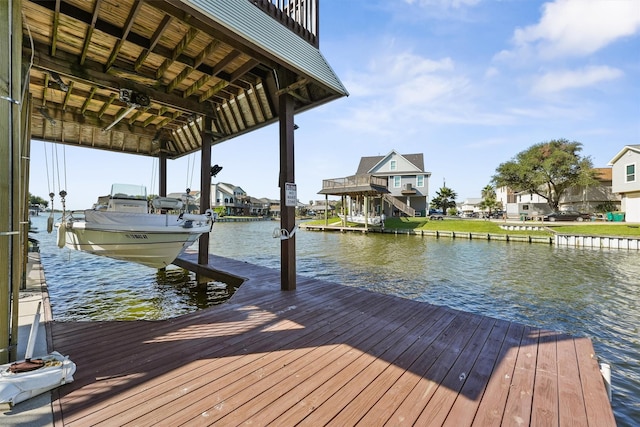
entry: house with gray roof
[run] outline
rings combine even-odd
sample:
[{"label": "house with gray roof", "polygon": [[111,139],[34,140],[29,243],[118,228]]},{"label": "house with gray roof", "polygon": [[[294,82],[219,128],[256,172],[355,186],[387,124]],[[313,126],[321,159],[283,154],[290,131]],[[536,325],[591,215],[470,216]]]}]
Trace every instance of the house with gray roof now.
[{"label": "house with gray roof", "polygon": [[621,209],[625,214],[625,220],[629,222],[640,222],[640,178],[639,174],[640,156],[640,144],[635,144],[626,146],[617,153],[609,163],[612,168],[612,191],[621,196]]},{"label": "house with gray roof", "polygon": [[241,187],[227,183],[220,182],[211,185],[211,208],[224,208],[224,215],[249,215],[251,208],[250,204],[251,202],[245,191]]},{"label": "house with gray roof", "polygon": [[323,180],[323,188],[318,194],[333,195],[338,195],[349,198],[347,205],[351,214],[380,215],[384,213],[387,217],[394,216],[425,216],[428,208],[429,187],[428,183],[431,173],[424,170],[424,157],[422,153],[416,154],[400,154],[395,149],[383,156],[369,156],[361,158],[355,175],[349,177]]}]

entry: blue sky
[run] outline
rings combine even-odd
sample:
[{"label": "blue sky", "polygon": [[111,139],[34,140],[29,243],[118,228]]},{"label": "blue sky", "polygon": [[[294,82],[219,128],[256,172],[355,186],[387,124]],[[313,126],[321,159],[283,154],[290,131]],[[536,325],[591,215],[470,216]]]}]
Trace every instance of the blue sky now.
[{"label": "blue sky", "polygon": [[[625,145],[640,144],[640,0],[394,0],[320,0],[320,49],[351,95],[296,116],[295,149],[296,182],[300,201],[318,200],[323,179],[354,175],[361,156],[385,155],[394,149],[403,154],[424,153],[426,171],[431,172],[430,197],[445,183],[458,194],[458,201],[479,196],[482,188],[489,183],[498,165],[534,144],[560,138],[583,143],[583,155],[591,157],[595,167],[604,167]],[[58,157],[66,156],[66,181],[61,171],[60,182],[67,191],[67,209],[89,208],[99,195],[108,194],[112,182],[136,183],[157,189],[157,174],[154,161],[145,157],[58,146]],[[212,147],[212,163],[225,167],[214,181],[234,183],[254,197],[279,198],[278,178],[279,160],[277,124]],[[168,192],[199,189],[199,154],[168,162]],[[45,150],[52,151],[51,145],[36,141],[32,142],[30,193],[48,199],[49,188],[58,188],[58,177],[46,179]]]}]

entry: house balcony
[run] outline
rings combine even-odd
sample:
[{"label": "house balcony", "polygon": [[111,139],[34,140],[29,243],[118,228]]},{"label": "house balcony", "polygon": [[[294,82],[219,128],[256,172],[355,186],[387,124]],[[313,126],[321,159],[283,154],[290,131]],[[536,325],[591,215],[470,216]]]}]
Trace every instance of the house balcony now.
[{"label": "house balcony", "polygon": [[324,180],[322,189],[318,194],[337,195],[379,195],[389,193],[387,186],[387,179],[383,177],[377,177],[372,175],[364,174],[362,175],[355,175],[343,178],[328,179]]},{"label": "house balcony", "polygon": [[417,190],[414,188],[413,188],[412,184],[405,184],[402,189],[401,192],[402,195],[413,195],[417,194]]},{"label": "house balcony", "polygon": [[318,7],[319,0],[248,0],[252,3],[300,37],[315,47],[319,48],[318,26],[319,28]]}]

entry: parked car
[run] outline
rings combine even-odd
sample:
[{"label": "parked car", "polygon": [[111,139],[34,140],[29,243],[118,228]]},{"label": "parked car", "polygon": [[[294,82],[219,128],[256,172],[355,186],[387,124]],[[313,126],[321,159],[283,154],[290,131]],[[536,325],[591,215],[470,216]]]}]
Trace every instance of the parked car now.
[{"label": "parked car", "polygon": [[430,220],[443,220],[444,218],[445,217],[441,214],[435,213],[436,214],[431,214],[429,217]]},{"label": "parked car", "polygon": [[543,216],[543,220],[552,222],[557,221],[579,221],[590,220],[590,214],[582,213],[575,211],[558,211],[560,212],[555,212]]}]

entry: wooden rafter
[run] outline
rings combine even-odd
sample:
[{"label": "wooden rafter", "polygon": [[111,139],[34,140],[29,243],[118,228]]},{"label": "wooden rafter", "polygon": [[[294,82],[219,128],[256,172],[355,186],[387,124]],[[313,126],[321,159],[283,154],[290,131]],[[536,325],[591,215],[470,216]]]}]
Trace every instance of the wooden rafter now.
[{"label": "wooden rafter", "polygon": [[81,114],[83,114],[84,115],[97,90],[97,88],[96,87],[92,87],[89,94],[86,98],[81,109]]},{"label": "wooden rafter", "polygon": [[102,0],[96,0],[92,16],[91,21],[87,29],[85,40],[80,58],[80,64],[83,65],[90,46],[92,37],[98,17],[98,13],[99,13],[102,2]]},{"label": "wooden rafter", "polygon": [[156,73],[156,79],[160,79],[164,74],[169,67],[175,62],[182,53],[195,38],[198,34],[198,30],[194,28],[190,27],[187,32],[174,49],[170,57],[165,59],[161,66],[158,69]]},{"label": "wooden rafter", "polygon": [[122,33],[112,50],[111,54],[105,66],[105,70],[108,71],[115,61],[121,49],[123,44],[126,40],[128,35],[139,12],[143,4],[143,0],[135,0],[132,8],[128,16],[126,23],[122,29]]},{"label": "wooden rafter", "polygon": [[157,102],[168,105],[173,105],[184,110],[204,115],[211,111],[196,100],[191,100],[169,94],[164,91],[154,90],[145,85],[139,84],[135,82],[117,77],[103,72],[100,64],[87,60],[83,68],[82,77],[77,74],[77,66],[74,66],[77,62],[78,57],[71,54],[59,52],[55,58],[50,56],[45,52],[37,48],[34,57],[34,69],[39,69],[46,72],[53,71],[68,78],[79,80],[88,85],[95,85],[117,91],[121,88],[129,88],[141,93],[146,93]]},{"label": "wooden rafter", "polygon": [[98,118],[101,118],[109,107],[113,102],[116,98],[118,96],[114,93],[112,93],[108,101],[105,101],[105,102],[99,111],[97,115]]},{"label": "wooden rafter", "polygon": [[[149,78],[155,80],[159,78],[158,74],[163,74],[167,67],[176,62],[193,68],[201,73],[219,77],[228,81],[234,81],[243,88],[248,89],[239,78],[246,78],[246,72],[242,75],[236,74],[233,78],[215,67],[211,67],[203,63],[205,57],[190,58],[182,55],[183,50],[191,42],[190,38],[197,36],[198,29],[192,26],[178,45],[177,49],[170,50],[158,44],[162,32],[157,30],[151,40],[137,34],[127,27],[119,28],[98,18],[92,27],[118,40],[112,51],[104,70],[108,70],[116,65],[127,70],[126,64],[117,62],[117,55],[125,40],[129,43],[142,49],[143,53],[131,68],[130,73],[141,72],[140,68],[142,64],[140,58],[147,56],[149,52],[168,58],[155,74],[149,74]],[[94,14],[90,14],[67,3],[62,3],[62,9],[64,13],[80,21],[86,22],[89,27],[89,22],[93,23]],[[46,8],[52,8],[51,3],[46,0],[32,0]],[[142,2],[140,1],[128,16],[129,20],[134,18]],[[233,60],[240,53],[236,53],[233,57],[223,59],[222,69],[226,66],[229,59]],[[157,7],[163,2],[149,2],[148,6]],[[168,26],[170,19],[165,14],[166,22],[161,23],[161,27]],[[214,38],[216,46],[221,42]],[[248,78],[248,84],[254,79]],[[79,61],[83,64],[82,56]],[[128,20],[127,25],[131,26]]]},{"label": "wooden rafter", "polygon": [[[188,117],[210,117],[211,129],[207,130],[217,143],[265,123],[275,121],[274,97],[278,89],[274,79],[274,70],[283,68],[280,60],[209,17],[179,0],[22,0],[26,6],[25,23],[39,30],[23,40],[23,54],[33,58],[29,84],[35,105],[45,106],[44,112],[64,111],[65,121],[77,124],[65,130],[69,142],[105,149],[109,148],[157,156],[157,147],[149,147],[149,133],[162,134],[172,157],[197,150],[202,142],[198,123],[188,123]],[[121,98],[121,88],[149,98],[151,104],[131,112],[112,128],[109,137],[102,130],[118,118],[118,111],[132,106]],[[305,99],[325,99],[326,92],[316,95],[315,84],[310,80],[311,91],[305,84],[296,88],[289,87],[299,106],[305,104]],[[45,126],[36,124],[38,129],[34,136],[41,133]],[[300,81],[304,76],[295,73],[295,81]],[[36,111],[38,124],[44,119]],[[180,142],[174,134],[180,128]],[[134,134],[128,134],[125,129],[134,129]]]},{"label": "wooden rafter", "polygon": [[156,29],[154,33],[149,41],[149,47],[143,50],[143,51],[136,61],[134,65],[134,70],[138,71],[146,59],[150,52],[154,50],[160,39],[162,35],[170,25],[173,19],[173,17],[169,15],[165,15],[161,22]]},{"label": "wooden rafter", "polygon": [[56,0],[55,3],[54,8],[52,36],[51,46],[50,51],[52,56],[55,56],[57,46],[58,30],[60,11],[60,0]]},{"label": "wooden rafter", "polygon": [[63,105],[63,109],[64,111],[67,107],[68,103],[73,91],[74,83],[75,82],[71,81],[68,86],[68,88],[64,98]]},{"label": "wooden rafter", "polygon": [[198,54],[194,60],[194,68],[198,68],[199,66],[203,64],[204,60],[210,56],[216,49],[220,44],[219,40],[214,39]]}]

